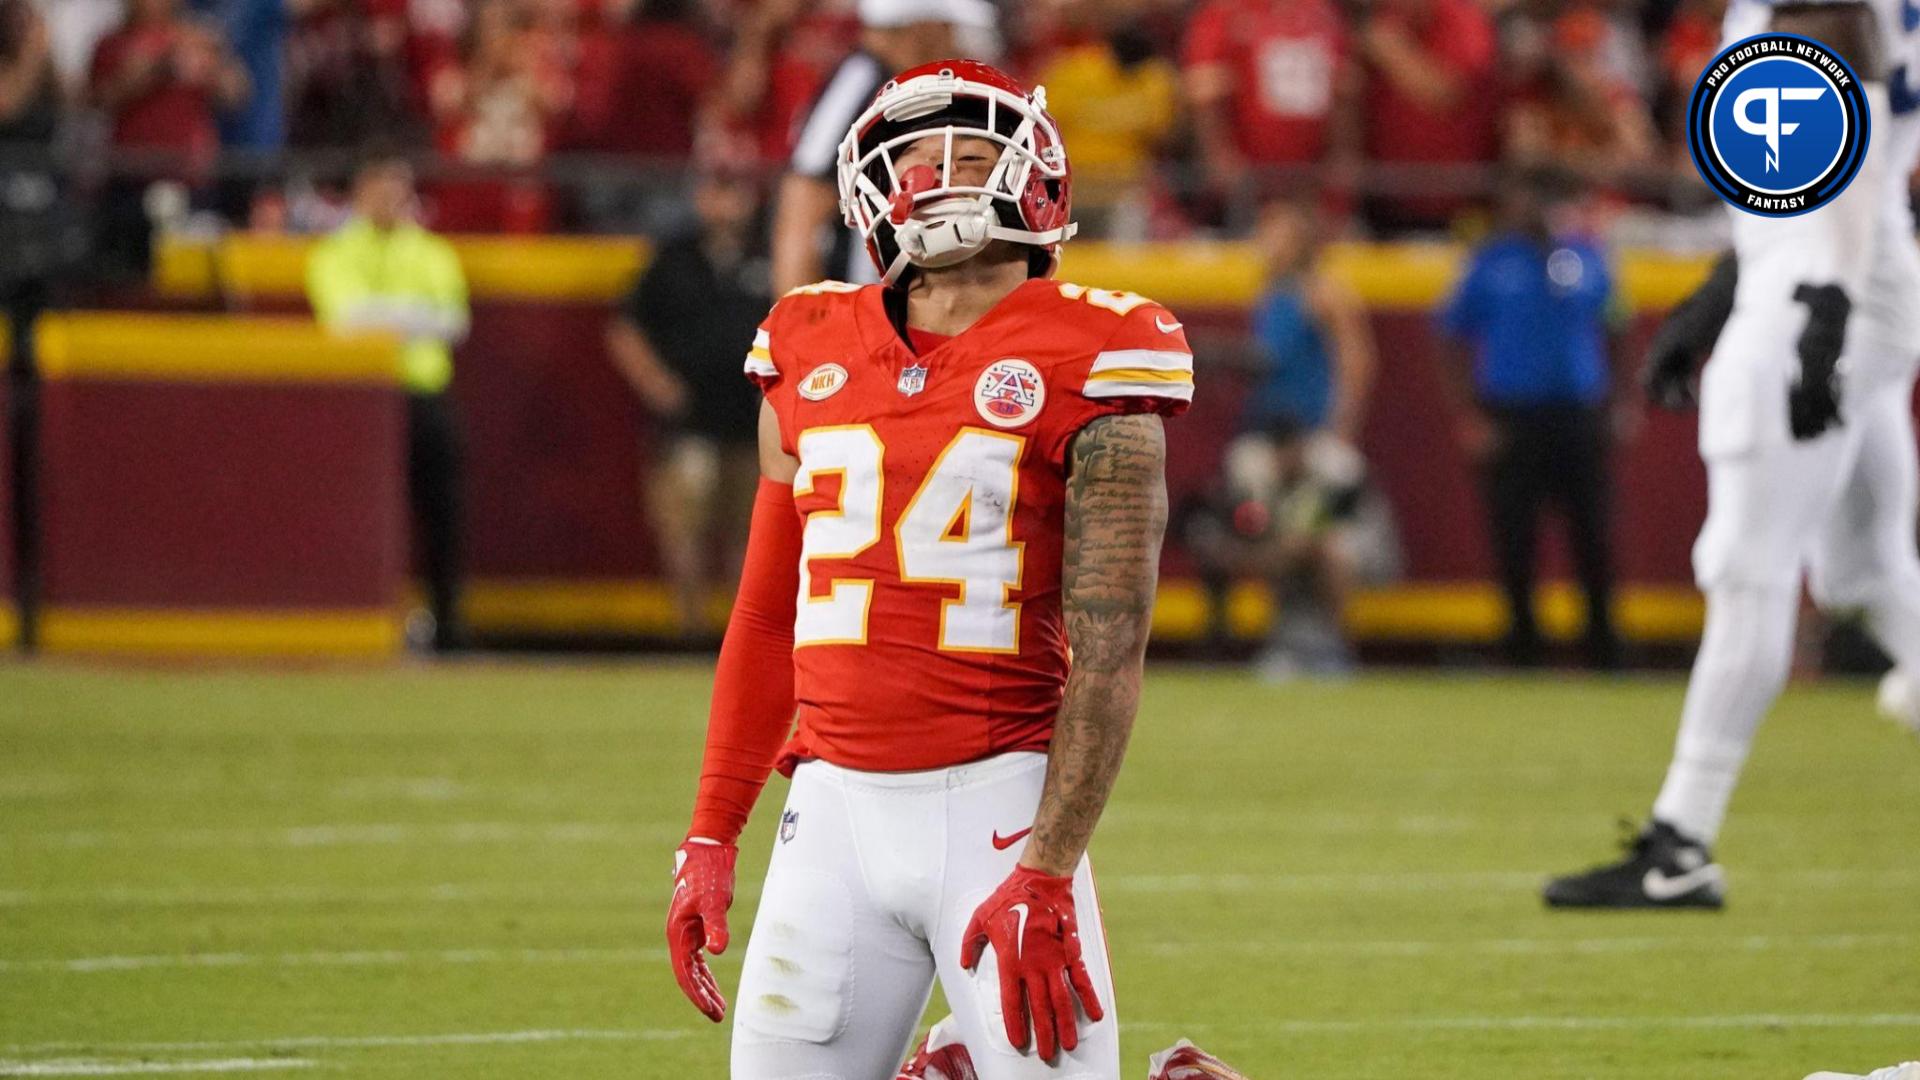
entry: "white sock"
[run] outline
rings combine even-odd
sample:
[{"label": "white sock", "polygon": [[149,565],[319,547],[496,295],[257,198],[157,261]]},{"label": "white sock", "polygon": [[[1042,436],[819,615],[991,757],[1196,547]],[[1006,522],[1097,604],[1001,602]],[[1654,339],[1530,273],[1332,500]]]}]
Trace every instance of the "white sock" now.
[{"label": "white sock", "polygon": [[1920,566],[1902,568],[1902,572],[1892,575],[1872,591],[1873,598],[1867,606],[1868,626],[1873,636],[1901,672],[1911,679],[1920,679]]},{"label": "white sock", "polygon": [[1790,670],[1798,604],[1797,590],[1728,585],[1708,590],[1706,627],[1689,681],[1673,761],[1653,810],[1654,817],[1671,825],[1690,838],[1709,844],[1715,841],[1759,724],[1784,686]]}]

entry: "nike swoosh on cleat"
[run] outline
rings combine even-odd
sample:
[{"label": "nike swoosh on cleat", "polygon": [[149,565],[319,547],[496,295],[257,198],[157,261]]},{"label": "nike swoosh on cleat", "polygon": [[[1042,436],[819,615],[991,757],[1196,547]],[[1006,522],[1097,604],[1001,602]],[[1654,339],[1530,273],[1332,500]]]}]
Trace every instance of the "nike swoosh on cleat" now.
[{"label": "nike swoosh on cleat", "polygon": [[1183,324],[1177,320],[1170,323],[1166,320],[1156,316],[1155,323],[1159,330],[1164,333],[1171,333],[1182,328]]},{"label": "nike swoosh on cleat", "polygon": [[991,840],[993,847],[997,850],[1004,850],[1020,840],[1032,831],[1032,827],[1030,826],[1003,838],[996,830],[993,834]]},{"label": "nike swoosh on cleat", "polygon": [[1642,888],[1648,898],[1657,902],[1672,900],[1708,885],[1720,884],[1723,877],[1720,867],[1715,863],[1671,877],[1658,868],[1648,870],[1642,880]]}]

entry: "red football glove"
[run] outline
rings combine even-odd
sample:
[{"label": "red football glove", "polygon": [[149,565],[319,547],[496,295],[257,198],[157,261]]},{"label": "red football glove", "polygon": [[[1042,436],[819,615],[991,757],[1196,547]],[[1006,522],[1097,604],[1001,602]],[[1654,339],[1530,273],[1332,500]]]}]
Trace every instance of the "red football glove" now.
[{"label": "red football glove", "polygon": [[1023,1051],[1027,1048],[1029,1027],[1036,1038],[1039,1056],[1051,1062],[1059,1049],[1075,1050],[1078,1039],[1075,994],[1092,1022],[1105,1016],[1082,958],[1070,877],[1056,877],[1019,865],[1004,883],[976,909],[963,935],[961,963],[965,969],[974,970],[990,942],[997,960],[1004,1022],[1009,1043]]},{"label": "red football glove", "polygon": [[737,855],[737,846],[691,838],[677,849],[674,887],[666,927],[670,958],[680,989],[698,1009],[717,1024],[725,1018],[726,1002],[701,951],[717,954],[724,952],[729,940],[726,913],[732,903]]}]

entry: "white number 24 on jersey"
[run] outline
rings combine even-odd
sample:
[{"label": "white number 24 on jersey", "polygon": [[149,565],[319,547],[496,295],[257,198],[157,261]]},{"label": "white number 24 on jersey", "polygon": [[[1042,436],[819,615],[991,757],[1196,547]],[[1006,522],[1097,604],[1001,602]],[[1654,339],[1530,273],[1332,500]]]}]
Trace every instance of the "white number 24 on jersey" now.
[{"label": "white number 24 on jersey", "polygon": [[[902,583],[958,587],[957,595],[943,600],[937,646],[944,651],[1011,653],[1018,650],[1019,605],[1006,598],[1022,581],[1023,549],[1012,537],[1017,471],[1026,440],[1009,434],[965,428],[947,444],[892,529]],[[814,596],[812,561],[855,558],[881,541],[885,447],[872,426],[850,425],[806,430],[796,443],[800,465],[794,480],[795,497],[811,494],[820,475],[839,474],[838,507],[808,513],[803,536],[794,645],[865,644],[875,581],[869,578],[832,578],[824,595]]]}]

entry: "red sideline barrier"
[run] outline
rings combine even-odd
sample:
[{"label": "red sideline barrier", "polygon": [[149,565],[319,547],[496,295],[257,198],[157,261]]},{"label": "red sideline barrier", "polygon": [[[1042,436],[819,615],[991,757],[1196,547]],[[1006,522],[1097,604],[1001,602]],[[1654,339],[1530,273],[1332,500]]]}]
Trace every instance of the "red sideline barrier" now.
[{"label": "red sideline barrier", "polygon": [[392,342],[341,345],[307,324],[284,321],[98,315],[53,317],[42,322],[43,613],[40,642],[49,651],[215,652],[314,655],[387,655],[402,644],[397,619],[403,579],[403,406]]},{"label": "red sideline barrier", "polygon": [[[621,579],[647,575],[655,565],[640,506],[641,463],[649,425],[605,354],[601,339],[608,312],[597,305],[479,304],[472,337],[458,352],[455,392],[467,425],[472,491],[473,569],[477,578]],[[1418,314],[1391,313],[1374,316],[1382,358],[1362,446],[1398,517],[1414,581],[1449,581],[1491,577],[1491,560],[1473,467],[1456,448],[1428,318]],[[1694,449],[1691,417],[1649,414],[1642,431],[1615,459],[1616,541],[1623,580],[1686,583],[1691,539],[1704,515],[1704,474]],[[1209,484],[1238,422],[1248,380],[1243,373],[1210,364],[1201,355],[1193,410],[1172,424],[1169,479],[1174,501]],[[1245,322],[1239,312],[1181,313],[1190,323],[1225,328]],[[1563,543],[1546,543],[1551,571],[1565,570]],[[1169,571],[1180,575],[1190,569],[1182,553],[1170,551]],[[1642,319],[1637,330],[1650,333],[1652,319]]]},{"label": "red sideline barrier", "polygon": [[[474,333],[457,351],[454,395],[464,419],[469,491],[469,617],[478,631],[551,635],[642,632],[665,629],[671,618],[641,507],[650,426],[605,354],[604,328],[641,255],[631,241],[457,239],[474,288]],[[1500,616],[1474,468],[1455,447],[1428,312],[1448,286],[1460,253],[1446,246],[1346,246],[1334,254],[1339,271],[1372,303],[1382,359],[1362,446],[1398,517],[1410,578],[1407,588],[1361,598],[1349,620],[1370,636],[1485,638],[1497,634]],[[1137,288],[1174,304],[1200,349],[1196,402],[1191,414],[1175,422],[1169,480],[1176,501],[1210,483],[1237,424],[1249,377],[1220,357],[1243,337],[1261,269],[1249,253],[1231,245],[1150,252],[1094,247],[1077,252],[1071,274]],[[1704,513],[1704,484],[1689,417],[1649,416],[1642,431],[1615,456],[1616,544],[1629,633],[1676,641],[1698,631],[1698,607],[1689,582],[1688,549]],[[164,260],[163,290],[181,300],[223,299],[239,309],[303,314],[304,240],[242,237],[210,251],[179,250]],[[1698,280],[1700,261],[1642,252],[1622,259],[1622,287],[1638,316],[1632,338],[1644,339],[1656,311]],[[1196,632],[1205,615],[1178,544],[1169,547],[1161,608],[1172,636]],[[1545,580],[1566,575],[1565,545],[1550,522],[1541,543]],[[1558,633],[1576,616],[1562,595],[1549,604],[1548,621]],[[1265,616],[1238,604],[1237,626],[1256,629]]]}]

